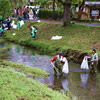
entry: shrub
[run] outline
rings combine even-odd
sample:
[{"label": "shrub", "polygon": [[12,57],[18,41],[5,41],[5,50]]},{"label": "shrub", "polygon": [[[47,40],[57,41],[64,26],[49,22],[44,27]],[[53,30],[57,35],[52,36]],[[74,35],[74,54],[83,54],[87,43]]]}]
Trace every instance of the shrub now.
[{"label": "shrub", "polygon": [[2,15],[4,19],[10,14],[11,10],[10,4],[9,0],[0,0],[0,15]]},{"label": "shrub", "polygon": [[63,15],[63,12],[62,11],[58,11],[46,10],[40,10],[39,15],[38,14],[39,18],[47,19],[51,19],[58,20],[62,19]]}]

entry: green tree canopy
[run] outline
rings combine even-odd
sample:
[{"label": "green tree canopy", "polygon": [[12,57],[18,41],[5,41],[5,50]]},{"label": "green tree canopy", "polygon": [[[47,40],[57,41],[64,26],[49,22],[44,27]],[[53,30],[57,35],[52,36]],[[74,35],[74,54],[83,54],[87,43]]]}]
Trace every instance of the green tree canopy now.
[{"label": "green tree canopy", "polygon": [[4,17],[2,18],[5,18],[9,15],[11,10],[10,5],[10,4],[9,0],[0,0],[0,15]]}]

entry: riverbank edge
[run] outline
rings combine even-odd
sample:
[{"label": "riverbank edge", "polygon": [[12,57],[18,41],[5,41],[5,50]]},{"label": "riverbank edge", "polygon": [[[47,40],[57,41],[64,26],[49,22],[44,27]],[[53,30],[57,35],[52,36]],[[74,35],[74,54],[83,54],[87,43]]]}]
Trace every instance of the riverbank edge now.
[{"label": "riverbank edge", "polygon": [[[27,95],[24,96],[24,93],[23,96],[18,93],[21,92],[23,89],[19,89],[21,90],[19,92],[16,90],[16,84],[16,83],[12,83],[12,82],[13,81],[16,82],[13,80],[16,80],[16,77],[14,78],[14,76],[10,76],[12,77],[15,79],[9,80],[10,78],[9,74],[10,75],[13,75],[8,72],[10,72],[14,74],[15,76],[19,77],[16,73],[19,73],[21,76],[22,74],[26,76],[25,79],[26,79],[25,82],[30,78],[31,78],[35,79],[33,78],[38,77],[44,78],[48,76],[49,74],[43,70],[39,68],[35,68],[35,67],[32,68],[28,66],[24,66],[23,64],[20,64],[13,62],[5,60],[1,60],[0,58],[0,65],[1,79],[5,78],[3,79],[5,79],[4,84],[6,81],[8,82],[8,80],[11,81],[11,82],[9,82],[5,88],[10,84],[12,88],[12,86],[12,84],[14,84],[13,86],[14,88],[9,90],[9,88],[5,89],[7,90],[7,93],[5,90],[6,95],[8,95],[10,100],[11,99],[12,99],[12,96],[9,94],[12,93],[13,89],[16,91],[17,91],[17,95],[18,97],[23,98],[27,98]],[[65,100],[65,98],[69,100],[72,100],[72,98],[75,100],[77,100],[77,97],[75,96],[67,89],[67,91],[64,95],[64,92],[63,95],[57,91],[53,91],[53,90],[48,88],[49,86],[41,84],[40,82],[36,81],[36,84],[40,83],[38,84],[40,84],[39,87],[42,88],[46,89],[40,92],[44,95],[48,93],[47,92],[49,93],[49,90],[56,94],[56,95],[53,94],[52,96],[50,93],[50,97],[49,99],[49,96],[48,99],[49,100],[51,98],[54,98],[56,96],[58,96],[59,100],[62,98],[64,100]],[[4,98],[5,98],[3,93],[1,94],[4,96],[0,97],[1,99]],[[16,93],[14,96],[13,94],[13,98],[14,98],[18,99],[16,97]],[[6,73],[3,74],[3,70],[4,72],[6,71],[7,71],[6,75],[5,74]],[[32,86],[32,88],[36,88],[36,86]],[[3,40],[1,40],[1,42],[6,42]],[[60,95],[62,95],[60,99],[59,96],[59,94]],[[23,80],[23,83],[20,83],[25,85]],[[21,82],[21,80],[23,79],[19,78]],[[3,77],[1,76],[4,75],[5,77]],[[26,91],[26,87],[24,88]],[[42,97],[40,97],[41,99],[42,100]],[[5,49],[4,47],[3,51]],[[3,80],[0,81],[3,82]],[[38,97],[39,96],[35,97],[38,98]],[[6,79],[6,76],[8,76],[7,77]],[[27,86],[28,88],[28,83]],[[25,90],[24,92],[26,92]],[[30,100],[32,100],[31,98]],[[52,99],[54,100],[56,99]],[[7,49],[8,51],[8,48]],[[31,82],[30,83],[31,85]],[[19,86],[19,83],[18,84]],[[30,96],[30,93],[29,94]],[[16,99],[13,99],[14,100]]]},{"label": "riverbank edge", "polygon": [[[62,100],[60,99],[65,100],[72,100],[72,99],[76,100],[78,99],[69,92],[71,91],[67,91],[67,92],[65,95],[64,93],[62,94],[57,91],[55,91],[47,87],[47,85],[41,83],[34,79],[34,80],[30,77],[25,76],[24,74],[19,72],[20,71],[16,71],[11,67],[12,65],[10,64],[9,66],[5,66],[8,64],[4,63],[6,64],[2,63],[4,64],[0,64],[0,76],[1,74],[0,84],[1,90],[4,90],[1,93],[0,100],[3,99],[1,100],[5,100],[6,97],[6,100],[22,100],[22,98],[26,100],[33,100],[33,97],[36,100],[48,100],[46,99],[51,100],[51,99],[54,100]],[[39,88],[39,92],[38,90]]]},{"label": "riverbank edge", "polygon": [[[56,55],[59,51],[62,51],[63,52],[63,56],[65,56],[68,60],[69,61],[70,61],[81,64],[84,57],[84,56],[89,55],[91,54],[87,52],[83,52],[78,50],[67,49],[67,50],[60,47],[58,48],[54,47],[56,48],[52,47],[50,47],[47,45],[43,43],[39,43],[38,41],[31,42],[30,40],[30,42],[26,40],[27,41],[23,40],[25,41],[21,40],[20,43],[19,42],[18,40],[13,40],[13,38],[11,38],[6,35],[4,35],[4,38],[5,40],[16,44],[20,44],[22,47],[22,45],[28,47],[32,48],[42,53],[43,54],[49,55],[52,56]],[[99,58],[98,65],[97,67],[100,69],[99,65],[100,67],[100,60]]]}]

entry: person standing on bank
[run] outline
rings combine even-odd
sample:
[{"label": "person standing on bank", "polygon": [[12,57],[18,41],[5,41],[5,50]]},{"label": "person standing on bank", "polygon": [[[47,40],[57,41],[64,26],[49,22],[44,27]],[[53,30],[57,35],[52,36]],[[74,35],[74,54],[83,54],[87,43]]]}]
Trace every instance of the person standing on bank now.
[{"label": "person standing on bank", "polygon": [[98,59],[98,54],[97,54],[95,49],[93,49],[92,52],[92,56],[91,57],[87,56],[85,57],[90,58],[91,58],[90,69],[90,73],[93,72],[93,73],[97,73],[97,69]]},{"label": "person standing on bank", "polygon": [[35,40],[35,37],[37,32],[37,28],[34,26],[30,28],[31,33],[30,31],[30,33],[32,36],[32,40]]},{"label": "person standing on bank", "polygon": [[51,60],[50,62],[51,64],[54,68],[54,73],[56,76],[58,71],[61,75],[62,73],[62,67],[60,67],[57,65],[57,61],[62,61],[63,58],[62,53],[63,52],[59,52],[58,55],[54,56]]}]

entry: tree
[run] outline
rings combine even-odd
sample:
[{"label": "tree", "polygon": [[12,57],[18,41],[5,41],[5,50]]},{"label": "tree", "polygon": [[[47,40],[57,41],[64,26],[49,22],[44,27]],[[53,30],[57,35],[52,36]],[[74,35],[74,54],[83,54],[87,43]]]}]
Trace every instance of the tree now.
[{"label": "tree", "polygon": [[70,24],[71,18],[71,4],[72,0],[63,0],[65,1],[61,0],[58,0],[58,2],[59,2],[63,5],[64,9],[64,21],[63,25],[65,26]]},{"label": "tree", "polygon": [[55,11],[55,0],[53,0],[53,11]]},{"label": "tree", "polygon": [[73,0],[73,4],[77,4],[78,8],[79,6],[78,18],[79,20],[81,18],[84,7],[85,3],[86,0]]},{"label": "tree", "polygon": [[9,0],[0,0],[0,15],[4,16],[2,17],[5,18],[9,15],[10,15],[11,9],[10,8],[10,4]]}]

